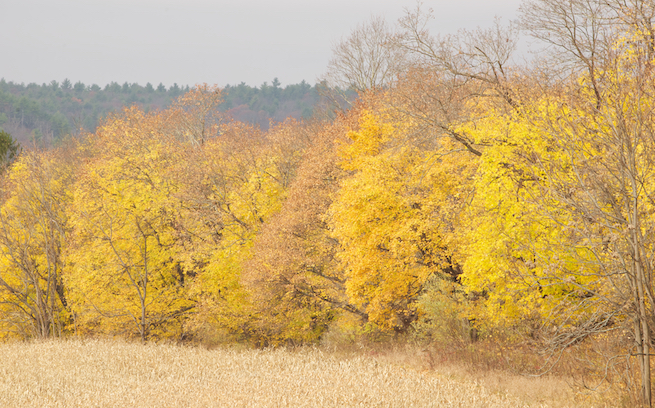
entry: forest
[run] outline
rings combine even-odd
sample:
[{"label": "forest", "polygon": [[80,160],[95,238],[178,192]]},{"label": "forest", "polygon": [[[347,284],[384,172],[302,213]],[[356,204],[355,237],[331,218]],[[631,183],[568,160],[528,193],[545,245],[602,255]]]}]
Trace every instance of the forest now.
[{"label": "forest", "polygon": [[[189,86],[172,85],[168,89],[161,83],[156,87],[149,83],[145,85],[112,82],[103,88],[95,84],[87,85],[79,81],[73,84],[68,78],[59,83],[56,79],[47,84],[18,84],[1,78],[0,83],[0,128],[8,132],[23,145],[36,145],[42,147],[57,145],[66,137],[95,132],[102,119],[126,106],[138,106],[145,112],[166,109],[177,98],[190,90]],[[251,87],[244,83],[234,86],[228,85],[223,88],[223,101],[218,107],[219,111],[226,112],[233,118],[243,122],[255,124],[265,130],[273,123],[282,122],[287,118],[308,119],[313,115],[315,107],[326,103],[326,98],[320,94],[323,84],[310,85],[303,82],[282,87],[276,77],[270,85],[265,81],[260,87]],[[347,91],[348,99],[354,99],[356,93]]]},{"label": "forest", "polygon": [[[0,183],[0,337],[8,339],[86,336],[115,336],[134,339],[249,344],[259,347],[321,343],[325,338],[382,343],[407,339],[442,348],[493,343],[507,349],[531,350],[532,360],[518,368],[543,375],[567,359],[576,363],[592,383],[618,382],[635,391],[643,404],[651,406],[651,360],[655,314],[653,278],[655,271],[655,77],[655,4],[648,1],[527,0],[521,5],[519,22],[445,36],[432,35],[426,28],[432,13],[419,7],[393,25],[375,17],[336,46],[325,77],[336,99],[344,88],[359,95],[348,107],[305,119],[287,119],[263,128],[228,114],[249,99],[227,99],[235,90],[204,84],[183,91],[164,109],[131,106],[102,119],[95,130],[49,149],[24,149],[6,160]],[[545,50],[526,63],[515,56],[520,34],[544,42]],[[306,96],[315,88],[300,84],[292,90]],[[265,91],[282,91],[274,84]]]}]

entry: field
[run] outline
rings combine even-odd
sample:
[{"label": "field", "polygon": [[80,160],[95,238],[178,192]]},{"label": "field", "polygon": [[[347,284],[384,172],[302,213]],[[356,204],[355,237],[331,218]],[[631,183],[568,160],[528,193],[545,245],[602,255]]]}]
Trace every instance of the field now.
[{"label": "field", "polygon": [[447,376],[436,371],[419,369],[383,361],[370,356],[339,356],[317,349],[285,350],[213,349],[157,344],[142,344],[111,341],[90,340],[86,341],[56,341],[0,344],[0,406],[7,407],[302,407],[488,407],[549,406],[541,403],[527,403],[501,392],[488,390],[478,383]]}]

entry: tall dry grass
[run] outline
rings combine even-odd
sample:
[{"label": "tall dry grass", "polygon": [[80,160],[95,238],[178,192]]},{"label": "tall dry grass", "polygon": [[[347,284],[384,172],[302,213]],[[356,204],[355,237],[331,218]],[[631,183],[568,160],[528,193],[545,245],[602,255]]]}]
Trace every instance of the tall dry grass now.
[{"label": "tall dry grass", "polygon": [[[368,356],[340,358],[317,349],[287,350],[208,349],[160,344],[138,344],[107,340],[10,343],[0,345],[0,406],[7,407],[401,407],[505,407],[528,406],[515,398],[489,390],[472,381],[448,378],[428,370],[423,371],[382,362]],[[538,402],[529,406],[546,406]]]},{"label": "tall dry grass", "polygon": [[[448,345],[433,344],[424,349],[424,362],[429,367],[456,377],[471,379],[492,390],[503,390],[525,401],[535,402],[546,401],[553,407],[597,407],[630,408],[639,405],[638,396],[626,383],[625,375],[632,375],[635,367],[627,371],[625,365],[616,360],[616,366],[606,369],[605,361],[613,355],[617,355],[618,348],[601,339],[593,339],[565,350],[554,366],[548,364],[548,354],[539,353],[538,347],[521,342],[512,342],[502,338],[487,338],[473,343],[469,342],[452,343]],[[638,383],[631,377],[633,386]]]}]

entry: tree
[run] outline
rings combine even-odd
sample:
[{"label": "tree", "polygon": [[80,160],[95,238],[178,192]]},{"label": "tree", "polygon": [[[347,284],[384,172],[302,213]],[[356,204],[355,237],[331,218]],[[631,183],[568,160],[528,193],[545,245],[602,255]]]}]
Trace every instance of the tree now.
[{"label": "tree", "polygon": [[[545,0],[527,2],[522,12],[522,22],[532,35],[549,43],[559,61],[572,67],[574,84],[569,85],[564,93],[568,100],[561,108],[551,108],[553,113],[562,115],[558,123],[551,118],[536,121],[569,157],[575,178],[553,180],[553,168],[548,164],[544,171],[551,184],[550,188],[563,205],[577,216],[575,230],[593,259],[590,268],[594,273],[595,281],[603,284],[601,288],[588,288],[593,298],[602,303],[601,316],[611,316],[600,330],[622,323],[632,325],[634,353],[640,366],[643,404],[652,405],[650,362],[653,326],[653,258],[654,244],[651,233],[652,193],[653,151],[652,64],[655,34],[652,23],[655,13],[655,6],[649,0],[594,2]],[[575,333],[582,337],[595,334],[599,329],[597,324],[591,330],[579,330]]]},{"label": "tree", "polygon": [[64,151],[36,152],[31,151],[22,154],[3,177],[3,202],[0,211],[0,322],[2,336],[12,333],[21,337],[50,337],[61,336],[69,329],[70,315],[69,303],[62,278],[64,266],[63,252],[68,236],[68,219],[65,208],[70,198],[68,191],[74,175],[74,160]]},{"label": "tree", "polygon": [[195,302],[187,294],[192,276],[185,267],[179,246],[182,203],[177,194],[181,188],[169,172],[179,161],[178,149],[164,126],[168,123],[166,114],[146,115],[135,107],[108,121],[99,131],[95,144],[91,147],[92,157],[76,185],[71,209],[74,240],[67,257],[70,267],[66,277],[78,325],[84,328],[137,336],[143,341],[153,338],[184,336],[183,324],[187,314],[194,308]]},{"label": "tree", "polygon": [[346,291],[351,303],[367,313],[369,322],[383,329],[405,333],[421,313],[416,302],[430,276],[455,281],[462,272],[453,257],[452,237],[458,222],[455,210],[460,205],[457,196],[461,183],[470,172],[468,153],[456,151],[445,142],[438,147],[407,143],[406,135],[411,132],[411,122],[395,122],[384,114],[364,111],[360,119],[360,130],[348,133],[351,142],[340,149],[341,167],[352,174],[343,179],[329,211],[332,235],[340,244],[337,256],[344,270]]},{"label": "tree", "polygon": [[179,126],[180,138],[187,139],[192,145],[202,145],[209,139],[218,135],[223,116],[218,111],[218,107],[223,101],[221,89],[215,85],[211,86],[206,84],[202,84],[197,86],[192,90],[179,98],[174,104],[174,109],[178,109],[182,113],[178,116]]},{"label": "tree", "polygon": [[[302,148],[302,158],[297,168],[292,168],[287,197],[280,210],[263,226],[253,246],[253,258],[244,265],[243,282],[252,294],[253,309],[257,314],[257,320],[253,324],[258,343],[264,345],[291,342],[303,343],[317,341],[324,333],[329,325],[345,312],[366,319],[366,314],[350,302],[345,292],[345,277],[336,260],[338,242],[332,238],[326,218],[334,194],[338,188],[338,181],[342,172],[338,167],[334,140],[343,137],[356,114],[352,113],[339,118],[333,123],[318,122],[310,125],[291,124],[274,129],[275,135],[306,142],[295,144]],[[285,154],[294,154],[292,149]]]},{"label": "tree", "polygon": [[168,92],[172,94],[172,95],[176,97],[180,95],[181,91],[180,88],[177,83],[175,83],[169,88]]},{"label": "tree", "polygon": [[461,30],[457,35],[432,36],[426,26],[432,17],[432,10],[424,11],[419,7],[399,20],[399,33],[393,37],[394,46],[406,52],[407,68],[400,77],[398,84],[391,92],[394,99],[393,105],[401,116],[409,116],[420,125],[420,133],[425,137],[450,138],[476,156],[480,156],[487,141],[475,139],[460,126],[486,114],[476,108],[481,101],[491,99],[505,110],[517,108],[520,102],[515,76],[517,69],[511,59],[517,45],[518,29],[512,24],[503,27],[498,19],[492,28],[472,31]]},{"label": "tree", "polygon": [[391,29],[382,17],[372,17],[367,24],[360,25],[352,31],[349,37],[340,41],[332,50],[333,56],[329,62],[325,78],[331,87],[339,87],[345,90],[351,88],[360,91],[376,89],[388,87],[393,84],[403,67],[405,55],[403,50],[395,47],[391,40],[393,34]]},{"label": "tree", "polygon": [[[470,290],[486,294],[487,317],[529,322],[533,336],[541,336],[556,362],[564,349],[591,337],[624,332],[622,353],[628,366],[633,356],[638,361],[641,380],[641,395],[644,405],[651,406],[650,354],[653,326],[653,256],[655,245],[652,234],[654,125],[651,65],[652,36],[627,16],[639,15],[641,9],[618,8],[609,3],[554,1],[528,2],[523,23],[560,50],[558,62],[568,67],[570,74],[564,77],[558,70],[543,88],[533,87],[533,95],[522,99],[522,105],[515,113],[504,114],[489,108],[487,118],[469,131],[482,133],[479,138],[494,141],[483,154],[474,204],[476,224],[470,237],[471,246],[463,277]],[[617,355],[607,356],[607,371],[617,364]]]},{"label": "tree", "polygon": [[21,151],[21,145],[12,138],[10,134],[0,129],[0,167],[6,167],[12,163],[17,158]]},{"label": "tree", "polygon": [[177,171],[179,179],[185,184],[181,196],[185,199],[188,215],[183,219],[198,226],[193,235],[197,240],[189,263],[197,265],[198,275],[195,280],[194,291],[199,300],[198,312],[194,319],[193,324],[199,334],[208,336],[214,340],[222,335],[232,338],[248,339],[252,337],[252,322],[255,318],[248,290],[243,286],[242,277],[244,264],[250,259],[253,243],[261,227],[278,211],[283,200],[298,157],[292,143],[287,143],[273,135],[268,139],[258,128],[236,122],[226,122],[220,128],[220,137],[209,138],[204,144],[190,144],[185,157]]}]

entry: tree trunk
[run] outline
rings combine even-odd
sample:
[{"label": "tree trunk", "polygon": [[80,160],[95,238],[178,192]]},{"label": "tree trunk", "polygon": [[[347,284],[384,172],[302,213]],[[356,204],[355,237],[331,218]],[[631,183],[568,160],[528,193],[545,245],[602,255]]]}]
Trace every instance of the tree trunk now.
[{"label": "tree trunk", "polygon": [[[637,174],[636,168],[632,168],[631,177],[633,191],[632,204],[632,235],[631,240],[633,256],[633,272],[635,280],[638,315],[638,327],[636,328],[639,336],[635,338],[641,344],[638,344],[641,379],[641,383],[642,397],[644,406],[648,407],[652,407],[651,386],[650,357],[650,342],[651,338],[648,325],[648,314],[646,310],[646,290],[644,287],[648,281],[645,274],[642,256],[642,242],[639,235],[639,231],[641,227],[640,223],[638,202],[639,198],[637,193],[638,189],[634,174]],[[632,152],[631,157],[634,157],[634,152]]]},{"label": "tree trunk", "polygon": [[644,322],[639,318],[635,320],[635,339],[637,343],[637,355],[640,367],[641,385],[641,394],[643,405],[647,407],[652,407],[651,388],[651,376],[650,369],[649,346],[646,340],[648,337],[644,331]]}]

